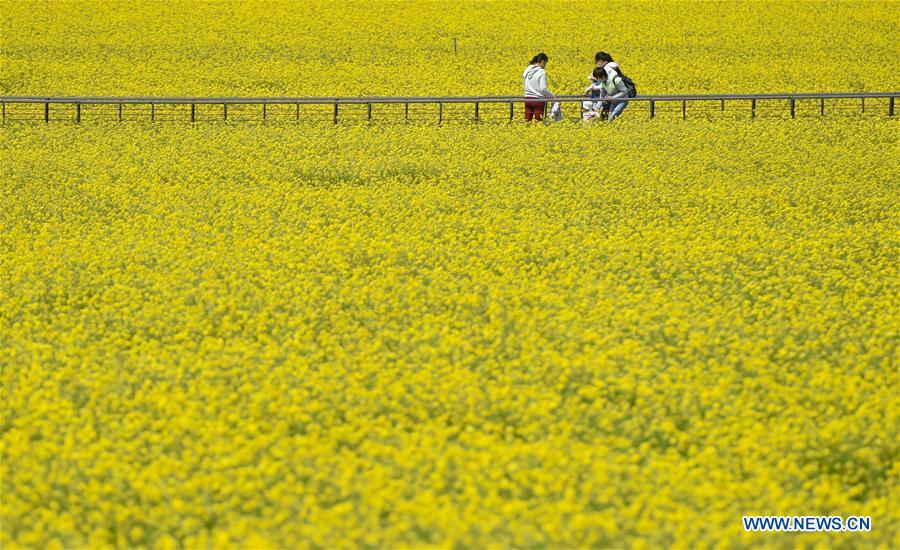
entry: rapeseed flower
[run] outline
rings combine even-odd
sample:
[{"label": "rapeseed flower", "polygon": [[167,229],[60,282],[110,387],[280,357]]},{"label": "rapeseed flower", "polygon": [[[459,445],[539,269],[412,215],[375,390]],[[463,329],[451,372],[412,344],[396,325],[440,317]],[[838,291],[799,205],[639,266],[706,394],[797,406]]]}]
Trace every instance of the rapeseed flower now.
[{"label": "rapeseed flower", "polygon": [[[801,102],[794,121],[777,105],[761,108],[755,121],[740,104],[707,118],[698,106],[685,122],[665,105],[651,122],[635,103],[615,126],[470,124],[471,112],[448,107],[445,127],[436,127],[434,106],[422,106],[402,125],[402,112],[385,107],[366,125],[364,111],[348,109],[340,127],[314,123],[328,112],[304,108],[299,122],[273,106],[269,125],[252,124],[253,107],[233,107],[234,124],[206,123],[222,114],[212,106],[190,127],[182,108],[160,109],[158,125],[136,123],[143,106],[128,107],[124,124],[108,124],[86,107],[83,125],[9,123],[0,130],[0,460],[0,543],[4,547],[239,547],[456,546],[651,547],[837,545],[891,546],[898,533],[897,256],[896,124],[879,101],[851,118],[836,115],[859,106],[835,102],[825,118]],[[516,3],[304,3],[4,3],[0,12],[0,91],[5,94],[264,95],[517,94],[522,63],[542,48],[551,54],[551,87],[578,90],[598,48],[612,51],[645,93],[897,89],[896,9],[884,2],[615,3],[601,8],[615,32],[583,14],[596,2],[550,4],[545,18],[531,17],[533,6]],[[744,533],[740,517],[749,514],[871,515],[871,533]],[[484,106],[483,120],[505,120],[507,113]]]},{"label": "rapeseed flower", "polygon": [[[315,127],[286,125],[10,125],[2,130],[3,293],[2,530],[4,546],[122,547],[277,546],[416,545],[691,546],[791,543],[793,534],[744,534],[739,517],[746,514],[871,514],[873,532],[853,535],[855,542],[889,545],[897,528],[897,407],[892,281],[896,279],[896,171],[884,156],[873,156],[896,123],[883,118],[827,119],[682,121],[624,119],[616,132],[570,124],[548,129],[537,156],[534,133],[516,125]],[[839,544],[848,534],[804,534],[809,544]]]}]

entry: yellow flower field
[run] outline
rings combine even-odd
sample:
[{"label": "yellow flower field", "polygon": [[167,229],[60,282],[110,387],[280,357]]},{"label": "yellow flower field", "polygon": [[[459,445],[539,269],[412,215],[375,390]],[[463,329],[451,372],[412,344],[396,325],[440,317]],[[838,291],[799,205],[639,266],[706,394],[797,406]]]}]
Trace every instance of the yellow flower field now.
[{"label": "yellow flower field", "polygon": [[[661,113],[654,120],[636,103],[616,123],[535,125],[463,122],[469,111],[448,109],[449,123],[439,127],[425,106],[409,125],[382,108],[371,125],[352,109],[337,127],[311,116],[295,123],[220,122],[211,107],[198,122],[140,122],[137,106],[118,124],[87,117],[82,124],[8,122],[0,131],[0,542],[5,548],[706,547],[896,547],[900,529],[900,400],[898,389],[898,127],[881,102],[835,102],[823,118],[805,103],[794,121],[775,105],[751,121],[746,106],[729,104],[726,112]],[[550,2],[538,18],[525,3],[234,2],[20,2],[0,1],[0,94],[193,95],[517,94],[526,59],[541,49],[551,54],[551,86],[562,92],[578,92],[599,48],[612,51],[645,93],[900,89],[896,70],[898,10],[888,2]],[[871,515],[872,531],[864,533],[747,533],[740,518],[750,515]]]},{"label": "yellow flower field", "polygon": [[[379,127],[205,126],[198,129],[175,125],[17,126],[4,129],[3,165],[3,546],[291,546],[301,539],[317,546],[501,545],[529,546],[755,544],[890,544],[897,532],[897,171],[878,151],[895,150],[893,120],[633,122],[615,127]],[[869,534],[743,534],[739,517],[748,514],[871,514],[875,528]],[[525,154],[539,138],[549,142],[536,157]]]},{"label": "yellow flower field", "polygon": [[800,1],[731,0],[712,1],[598,0],[523,2],[514,0],[462,1],[331,0],[202,2],[193,0],[68,1],[0,0],[0,94],[19,95],[331,96],[336,95],[506,95],[522,93],[521,71],[534,54],[544,50],[550,57],[548,68],[551,89],[561,93],[581,93],[597,50],[610,51],[643,93],[736,93],[796,91],[879,91],[900,89],[898,32],[900,12],[895,1],[804,0]]}]

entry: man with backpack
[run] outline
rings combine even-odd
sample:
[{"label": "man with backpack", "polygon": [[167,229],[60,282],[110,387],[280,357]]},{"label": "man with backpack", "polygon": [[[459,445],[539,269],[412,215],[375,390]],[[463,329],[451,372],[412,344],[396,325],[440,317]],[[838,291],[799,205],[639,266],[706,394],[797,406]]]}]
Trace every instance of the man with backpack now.
[{"label": "man with backpack", "polygon": [[597,80],[595,84],[590,87],[585,91],[598,91],[600,99],[620,99],[614,102],[608,101],[604,102],[609,108],[608,120],[611,122],[620,115],[623,110],[627,107],[628,90],[622,77],[613,71],[611,76],[605,71],[601,69],[597,73]]},{"label": "man with backpack", "polygon": [[[635,98],[637,94],[635,82],[624,74],[618,64],[613,59],[609,53],[601,51],[595,54],[595,60],[596,66],[604,69],[608,77],[607,79],[609,83],[616,82],[616,77],[621,78],[623,84],[627,91],[627,98]],[[610,107],[609,102],[605,102],[601,112],[601,118],[605,119],[609,116]],[[593,74],[588,78],[593,81]]]}]

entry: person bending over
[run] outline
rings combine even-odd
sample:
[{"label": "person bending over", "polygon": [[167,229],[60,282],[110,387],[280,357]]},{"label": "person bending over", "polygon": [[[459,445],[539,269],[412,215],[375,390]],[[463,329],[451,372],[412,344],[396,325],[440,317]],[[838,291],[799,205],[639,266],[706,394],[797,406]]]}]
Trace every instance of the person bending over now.
[{"label": "person bending over", "polygon": [[[612,72],[618,72],[619,66],[608,52],[600,51],[595,54],[595,69],[600,68],[605,70],[610,77]],[[609,103],[603,103],[599,111],[601,119],[607,119],[609,115]],[[592,74],[588,78],[592,81],[596,80]]]},{"label": "person bending over", "polygon": [[[597,83],[600,89],[600,101],[611,99],[628,98],[628,90],[622,78],[613,70],[611,77],[608,71],[602,70]],[[608,119],[610,122],[617,118],[627,106],[628,101],[607,101],[610,105]]]}]

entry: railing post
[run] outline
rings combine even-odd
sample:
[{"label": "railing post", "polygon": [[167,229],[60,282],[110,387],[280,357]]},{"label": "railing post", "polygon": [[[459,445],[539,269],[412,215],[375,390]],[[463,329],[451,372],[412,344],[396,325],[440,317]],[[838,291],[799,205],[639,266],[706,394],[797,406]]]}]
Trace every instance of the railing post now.
[{"label": "railing post", "polygon": [[338,124],[338,118],[339,106],[337,102],[335,102],[334,105],[333,123],[336,125]]},{"label": "railing post", "polygon": [[820,98],[820,116],[824,116],[824,112],[825,101],[824,97],[822,98]]},{"label": "railing post", "polygon": [[865,97],[862,97],[861,100],[861,111],[864,115],[865,111]]},{"label": "railing post", "polygon": [[80,123],[81,119],[81,104],[78,102],[76,102],[76,123]]},{"label": "railing post", "polygon": [[475,122],[478,122],[479,120],[479,103],[477,102],[475,102],[475,111],[474,118]]},{"label": "railing post", "polygon": [[372,103],[368,101],[367,106],[367,119],[370,123],[372,119]]},{"label": "railing post", "polygon": [[655,114],[655,103],[654,99],[649,101],[650,111],[650,119],[654,118]]},{"label": "railing post", "polygon": [[514,102],[510,100],[509,107],[509,118],[510,122],[512,122],[514,117]]},{"label": "railing post", "polygon": [[756,114],[756,99],[754,98],[755,99],[751,99],[751,118],[755,118]]},{"label": "railing post", "polygon": [[892,95],[889,99],[889,105],[888,116],[893,118],[894,114],[894,109],[895,99]]},{"label": "railing post", "polygon": [[155,104],[153,103],[151,103],[151,122],[154,122],[155,120]]},{"label": "railing post", "polygon": [[721,111],[725,111],[725,98],[721,99]]},{"label": "railing post", "polygon": [[443,115],[443,103],[439,101],[438,103],[439,105],[439,125],[443,124],[442,123]]},{"label": "railing post", "polygon": [[299,101],[296,105],[295,117],[295,121],[299,121],[300,111],[300,104]]},{"label": "railing post", "polygon": [[49,123],[49,102],[45,102],[45,114],[44,112],[45,118],[45,123]]},{"label": "railing post", "polygon": [[226,121],[227,123],[228,109],[228,105],[229,104],[225,103],[223,105],[223,121]]},{"label": "railing post", "polygon": [[262,116],[264,123],[267,119],[267,105],[264,101],[262,104]]},{"label": "railing post", "polygon": [[191,123],[194,123],[195,121],[195,104],[193,103],[191,103]]},{"label": "railing post", "polygon": [[407,120],[408,122],[409,116],[409,104],[407,101],[405,104],[405,120]]},{"label": "railing post", "polygon": [[122,120],[122,105],[120,102],[118,105],[118,121],[121,122]]},{"label": "railing post", "polygon": [[6,102],[1,102],[0,103],[2,103],[2,122],[1,122],[4,126],[5,124],[6,112]]},{"label": "railing post", "polygon": [[682,110],[683,120],[686,119],[686,100],[682,100]]},{"label": "railing post", "polygon": [[790,101],[790,112],[791,118],[795,118],[795,100],[794,98],[790,98],[789,103]]}]

